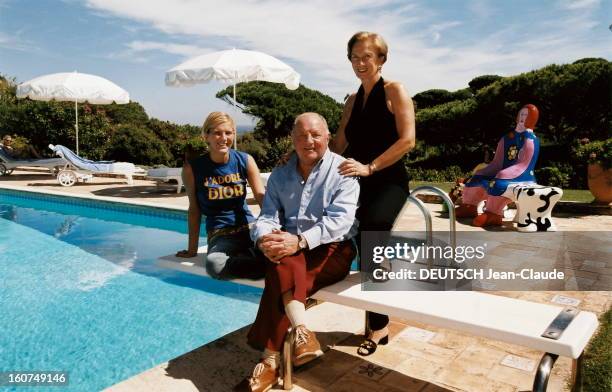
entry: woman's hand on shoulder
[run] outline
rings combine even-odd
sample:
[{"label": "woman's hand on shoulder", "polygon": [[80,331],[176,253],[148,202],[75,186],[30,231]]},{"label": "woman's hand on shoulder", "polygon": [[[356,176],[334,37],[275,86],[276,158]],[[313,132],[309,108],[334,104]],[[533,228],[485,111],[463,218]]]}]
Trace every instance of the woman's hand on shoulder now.
[{"label": "woman's hand on shoulder", "polygon": [[362,163],[351,158],[349,158],[342,162],[338,167],[338,171],[340,175],[351,177],[367,177],[373,173],[371,166],[362,164]]}]

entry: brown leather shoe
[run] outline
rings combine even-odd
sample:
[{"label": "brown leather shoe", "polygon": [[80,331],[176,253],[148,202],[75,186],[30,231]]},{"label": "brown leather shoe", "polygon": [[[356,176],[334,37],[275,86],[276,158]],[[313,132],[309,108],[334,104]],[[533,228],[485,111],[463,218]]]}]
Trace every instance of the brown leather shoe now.
[{"label": "brown leather shoe", "polygon": [[296,327],[293,354],[293,364],[297,367],[305,364],[317,358],[323,354],[319,343],[314,332],[309,331],[305,326],[301,325]]},{"label": "brown leather shoe", "polygon": [[480,227],[495,226],[502,226],[502,216],[490,212],[486,212],[479,215],[473,219],[472,224],[474,226]]},{"label": "brown leather shoe", "polygon": [[478,213],[477,212],[477,207],[476,205],[464,204],[460,204],[459,206],[455,208],[455,217],[458,218],[476,217]]},{"label": "brown leather shoe", "polygon": [[279,382],[279,369],[272,369],[266,362],[261,362],[256,365],[252,375],[246,378],[234,388],[234,392],[266,392]]}]

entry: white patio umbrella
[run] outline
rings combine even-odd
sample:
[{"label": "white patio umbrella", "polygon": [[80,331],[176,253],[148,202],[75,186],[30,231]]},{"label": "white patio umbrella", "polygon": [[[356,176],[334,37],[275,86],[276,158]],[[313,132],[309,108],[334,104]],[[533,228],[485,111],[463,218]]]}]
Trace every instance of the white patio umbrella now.
[{"label": "white patio umbrella", "polygon": [[75,101],[75,107],[76,152],[79,153],[78,112],[78,103],[88,102],[92,104],[110,104],[114,102],[118,104],[125,104],[129,103],[129,93],[112,82],[99,76],[82,73],[74,72],[66,73],[59,73],[44,75],[18,85],[16,94],[18,98],[29,98],[35,100],[49,101],[53,100],[58,101]]},{"label": "white patio umbrella", "polygon": [[233,84],[233,99],[234,109],[236,109],[236,84],[241,82],[258,81],[265,81],[285,84],[288,89],[293,90],[299,88],[300,75],[290,66],[274,57],[261,52],[255,51],[233,49],[210,53],[195,57],[184,62],[166,72],[165,79],[166,86],[179,87],[189,87],[201,83],[206,83],[212,80],[216,80]]}]

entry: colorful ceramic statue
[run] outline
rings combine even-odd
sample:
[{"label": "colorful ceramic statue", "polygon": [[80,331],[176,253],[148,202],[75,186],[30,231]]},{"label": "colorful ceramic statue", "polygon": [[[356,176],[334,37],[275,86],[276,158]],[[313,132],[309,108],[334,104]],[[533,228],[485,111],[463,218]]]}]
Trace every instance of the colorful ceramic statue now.
[{"label": "colorful ceramic statue", "polygon": [[[475,217],[471,224],[482,227],[502,224],[503,209],[511,200],[503,196],[510,184],[536,184],[534,172],[539,150],[539,142],[533,131],[536,125],[539,114],[537,107],[531,104],[526,104],[518,113],[514,131],[510,131],[499,140],[493,161],[489,165],[475,173],[465,185],[462,203],[456,209],[457,218],[466,217]],[[486,200],[485,212],[477,216],[477,206],[482,200]]]}]

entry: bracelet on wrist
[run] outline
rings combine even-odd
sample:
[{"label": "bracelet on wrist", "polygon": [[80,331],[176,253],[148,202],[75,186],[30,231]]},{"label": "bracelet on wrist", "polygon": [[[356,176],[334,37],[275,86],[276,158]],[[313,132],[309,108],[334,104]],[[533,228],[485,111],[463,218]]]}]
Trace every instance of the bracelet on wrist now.
[{"label": "bracelet on wrist", "polygon": [[368,165],[369,173],[369,175],[372,175],[376,170],[376,166],[374,162],[373,162]]}]

